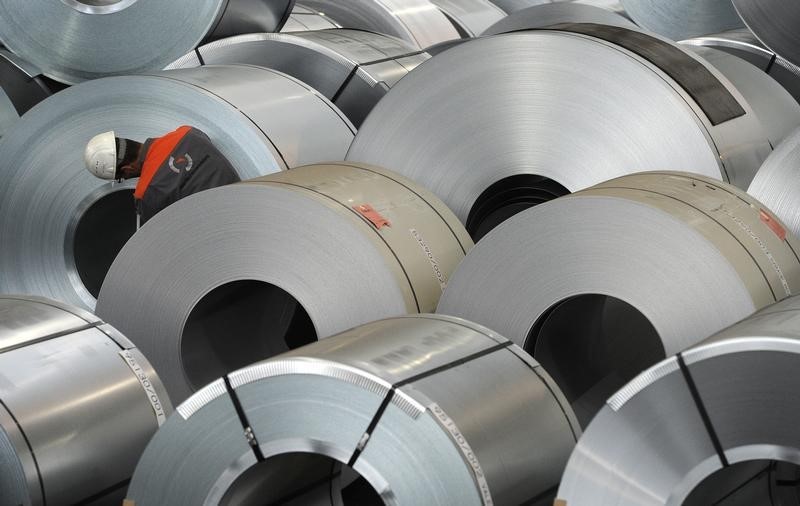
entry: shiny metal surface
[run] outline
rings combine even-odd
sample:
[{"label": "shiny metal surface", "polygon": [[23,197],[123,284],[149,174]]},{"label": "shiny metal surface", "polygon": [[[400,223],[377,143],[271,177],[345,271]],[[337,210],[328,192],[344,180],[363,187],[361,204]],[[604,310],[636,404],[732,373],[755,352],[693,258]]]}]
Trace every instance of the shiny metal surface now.
[{"label": "shiny metal surface", "polygon": [[[547,494],[557,480],[566,457],[580,431],[563,397],[543,369],[499,335],[463,320],[430,314],[377,321],[229,374],[229,390],[205,399],[189,415],[173,415],[151,442],[137,468],[127,498],[142,506],[168,504],[216,504],[216,498],[236,491],[248,470],[256,470],[256,460],[242,435],[243,427],[233,407],[233,397],[241,406],[266,465],[302,451],[348,464],[378,492],[384,504],[466,505],[471,504],[521,504],[534,497]],[[261,486],[270,492],[301,490],[319,475],[296,458],[292,465],[261,475]],[[335,476],[322,479],[326,497],[317,504],[342,504]]]},{"label": "shiny metal surface", "polygon": [[[390,316],[434,310],[451,272],[473,244],[453,214],[432,194],[400,176],[371,167],[342,163],[310,166],[206,192],[182,200],[152,219],[130,240],[112,265],[99,297],[96,311],[142,348],[162,376],[173,399],[184,400],[203,385],[225,373],[363,323]],[[368,204],[391,224],[378,228],[354,207]],[[298,330],[298,321],[291,313],[305,316],[306,325]],[[146,322],[135,315],[148,314]],[[152,251],[164,252],[154,258]]]},{"label": "shiny metal surface", "polygon": [[481,35],[487,28],[506,16],[505,12],[488,0],[431,0],[452,22],[463,36],[470,37]]},{"label": "shiny metal surface", "polygon": [[[800,432],[796,423],[800,402],[796,378],[800,356],[800,298],[793,297],[768,307],[681,354],[707,414],[711,429],[719,442],[721,455],[716,452],[709,431],[703,423],[698,406],[691,396],[687,381],[673,357],[645,372],[609,401],[587,429],[572,455],[557,494],[570,505],[618,505],[681,504],[694,488],[723,467],[722,458],[732,465],[750,461],[779,461],[800,465]],[[787,505],[768,487],[763,487],[748,504]]]},{"label": "shiny metal surface", "polygon": [[681,44],[709,47],[730,53],[746,60],[767,73],[784,87],[796,100],[800,101],[800,68],[767,48],[754,36],[747,28],[685,40]]},{"label": "shiny metal surface", "polygon": [[796,66],[800,66],[800,34],[797,29],[800,18],[800,6],[795,2],[787,2],[779,0],[762,0],[758,1],[746,0],[733,0],[732,3],[739,15],[746,25],[761,42],[770,49]]},{"label": "shiny metal surface", "polygon": [[[119,192],[130,192],[135,181],[120,186],[102,182],[84,170],[83,147],[95,133],[113,129],[120,136],[142,141],[149,137],[158,137],[185,123],[205,131],[244,179],[314,162],[343,157],[356,129],[336,107],[309,86],[276,71],[249,66],[207,66],[202,68],[170,71],[148,76],[122,77],[81,84],[57,94],[30,111],[0,143],[0,177],[9,184],[0,185],[0,236],[10,238],[0,253],[0,292],[39,294],[91,309],[100,284],[91,293],[84,281],[89,274],[102,281],[104,273],[82,272],[74,255],[87,244],[76,240],[76,231],[89,211],[106,212],[108,227],[130,226],[130,235],[134,232],[135,209],[124,205],[125,193],[116,200],[104,198]],[[83,239],[91,242],[89,250],[111,251],[108,265],[128,237],[114,243],[101,224],[98,230],[88,230]]]},{"label": "shiny metal surface", "polygon": [[793,233],[800,234],[800,201],[798,194],[800,187],[800,128],[782,142],[768,158],[757,174],[747,192],[759,199],[780,218]]},{"label": "shiny metal surface", "polygon": [[[648,61],[613,44],[583,35],[550,30],[519,32],[467,41],[442,53],[404,78],[381,100],[359,130],[346,158],[386,166],[433,190],[465,224],[493,185],[510,181],[513,176],[527,175],[557,184],[563,192],[579,190],[612,178],[640,170],[691,169],[709,177],[730,180],[745,188],[771,148],[752,112],[714,127],[683,88]],[[742,97],[717,70],[707,66],[721,84],[749,110]],[[467,228],[475,234],[472,223]]]},{"label": "shiny metal surface", "polygon": [[532,6],[545,4],[554,2],[551,0],[492,0],[493,3],[509,14],[528,8]]},{"label": "shiny metal surface", "polygon": [[436,312],[462,317],[496,329],[532,354],[556,380],[583,420],[588,421],[605,398],[645,368],[665,357],[680,351],[757,310],[800,291],[800,262],[795,254],[800,243],[791,233],[780,239],[780,223],[759,202],[730,185],[688,173],[647,172],[619,178],[519,213],[481,240],[454,272]]},{"label": "shiny metal surface", "polygon": [[636,25],[623,16],[613,11],[592,5],[573,2],[554,2],[532,6],[515,12],[498,21],[483,32],[483,35],[493,35],[528,29],[540,28],[563,23],[593,23],[617,26],[636,29]]},{"label": "shiny metal surface", "polygon": [[291,34],[250,34],[225,39],[202,46],[173,63],[167,68],[190,68],[205,65],[242,63],[267,67],[287,74],[304,82],[331,100],[358,127],[374,106],[396,82],[429,57],[427,53],[419,51],[400,39],[375,33],[348,29],[333,29],[311,32],[298,32]]},{"label": "shiny metal surface", "polygon": [[302,4],[329,17],[342,27],[376,32],[400,38],[418,49],[422,49],[445,40],[456,39],[461,37],[455,27],[437,7],[428,0],[303,0]]},{"label": "shiny metal surface", "polygon": [[227,0],[225,7],[220,19],[206,39],[208,41],[215,40],[242,34],[264,32],[278,32],[287,21],[294,7],[295,0]]},{"label": "shiny metal surface", "polygon": [[[171,405],[156,373],[138,350],[123,348],[100,329],[103,322],[96,319],[90,324],[76,316],[84,313],[78,309],[61,309],[63,305],[38,298],[28,299],[22,296],[3,296],[0,301],[4,348],[0,353],[0,453],[0,471],[4,505],[8,500],[31,505],[56,504],[76,504],[91,499],[91,504],[106,504],[120,497],[144,447],[159,425],[158,409],[162,420],[171,413]],[[127,361],[134,360],[136,371]]]},{"label": "shiny metal surface", "polygon": [[800,127],[800,104],[777,82],[769,75],[745,60],[726,52],[710,47],[688,45],[693,51],[723,73],[743,96],[764,128],[767,138],[772,146],[776,146],[792,133],[796,128]]},{"label": "shiny metal surface", "polygon": [[281,32],[285,33],[301,31],[309,31],[322,30],[332,28],[342,28],[337,23],[322,13],[316,11],[295,3],[294,7],[287,21],[281,29]]},{"label": "shiny metal surface", "polygon": [[641,27],[674,40],[680,40],[739,28],[744,26],[730,0],[670,0],[666,2],[659,0],[619,0],[622,6],[629,17]]}]

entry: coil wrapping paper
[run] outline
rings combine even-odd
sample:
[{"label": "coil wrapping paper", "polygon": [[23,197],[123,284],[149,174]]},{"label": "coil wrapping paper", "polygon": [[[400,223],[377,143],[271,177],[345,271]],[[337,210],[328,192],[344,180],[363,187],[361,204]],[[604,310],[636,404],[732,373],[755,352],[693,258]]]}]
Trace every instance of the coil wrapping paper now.
[{"label": "coil wrapping paper", "polygon": [[541,4],[515,11],[488,28],[482,35],[494,35],[529,29],[541,28],[563,23],[592,23],[619,26],[636,30],[636,25],[623,16],[613,11],[592,5],[572,2],[554,2]]},{"label": "coil wrapping paper", "polygon": [[724,51],[744,59],[755,65],[767,73],[783,86],[796,100],[800,101],[800,68],[764,46],[747,28],[683,40],[683,44],[708,47]]},{"label": "coil wrapping paper", "polygon": [[326,16],[312,9],[307,8],[299,4],[295,4],[289,18],[281,29],[281,32],[286,33],[292,32],[321,30],[333,28],[342,28],[337,23]]},{"label": "coil wrapping paper", "polygon": [[120,136],[142,141],[149,137],[158,137],[185,123],[205,131],[244,179],[305,164],[343,157],[352,139],[355,127],[326,99],[306,85],[277,71],[249,66],[208,66],[196,69],[176,70],[148,76],[116,77],[84,83],[54,95],[28,112],[0,144],[0,174],[5,184],[0,185],[0,237],[9,238],[0,252],[0,292],[39,294],[91,309],[103,278],[115,254],[135,229],[135,213],[130,195],[135,180],[121,186],[101,181],[84,169],[83,148],[95,134],[112,129]]},{"label": "coil wrapping paper", "polygon": [[52,91],[38,69],[4,49],[0,48],[0,138],[7,132],[20,116],[39,102],[51,95]]},{"label": "coil wrapping paper", "polygon": [[[590,30],[602,37],[621,37],[624,44],[633,48],[656,47],[692,70],[695,77],[704,76],[701,89],[712,94],[698,97],[706,109],[701,109],[684,88],[645,58],[599,38],[565,31],[545,30],[513,33],[466,41],[418,67],[389,91],[362,125],[346,158],[387,167],[429,188],[449,206],[474,235],[481,227],[482,202],[491,201],[492,186],[522,176],[556,182],[555,196],[629,173],[645,170],[692,170],[710,177],[728,179],[744,189],[771,149],[761,126],[742,97],[718,71],[675,45],[625,28],[581,24],[562,26],[559,30]],[[728,104],[730,113],[714,109],[723,103]],[[543,184],[527,181],[523,184],[533,187]]]},{"label": "coil wrapping paper", "polygon": [[[617,387],[657,361],[682,350],[767,305],[800,291],[800,242],[761,204],[733,186],[694,174],[649,172],[618,178],[577,193],[534,207],[509,219],[480,241],[455,271],[436,312],[466,318],[495,329],[532,353],[559,383],[583,421],[598,399],[593,388]],[[649,353],[631,357],[631,362],[642,366],[636,371],[629,363],[612,365],[618,354],[629,353],[615,340],[634,326],[634,318],[623,312],[619,335],[588,334],[613,324],[615,306],[604,298],[600,306],[576,308],[575,303],[586,303],[589,296],[608,296],[632,306],[645,321],[642,332],[632,332],[628,348],[640,347]],[[584,330],[552,333],[558,308],[571,308],[572,323],[595,322]],[[612,369],[599,380],[579,380],[572,361],[581,358],[597,370]],[[569,337],[580,342],[567,359],[544,359],[544,354]],[[600,353],[583,359],[579,351],[605,347],[621,346],[604,359]],[[596,307],[607,312],[594,321]]]},{"label": "coil wrapping paper", "polygon": [[[800,355],[800,298],[792,297],[765,309],[693,347],[652,367],[633,380],[609,400],[586,431],[572,454],[559,489],[559,495],[569,506],[681,504],[696,485],[717,470],[752,460],[775,460],[800,465],[800,429],[797,424],[800,395],[797,390]],[[761,497],[749,504],[796,504],[797,494],[792,502],[769,501],[766,486]]]},{"label": "coil wrapping paper", "polygon": [[763,202],[782,220],[793,233],[800,235],[800,182],[800,128],[779,145],[766,161],[755,177],[748,191],[753,196]]},{"label": "coil wrapping paper", "polygon": [[767,47],[796,66],[800,66],[800,33],[797,29],[800,19],[800,5],[795,2],[787,2],[779,0],[759,0],[758,2],[750,0],[732,0],[733,5],[744,23],[761,42]]},{"label": "coil wrapping paper", "polygon": [[772,146],[777,146],[800,125],[800,104],[777,82],[769,75],[745,60],[732,54],[710,47],[687,45],[689,48],[716,68],[725,75],[743,96],[764,128],[767,138]]},{"label": "coil wrapping paper", "polygon": [[638,25],[648,30],[665,36],[673,40],[678,40],[730,30],[743,27],[743,23],[730,0],[671,0],[667,2],[659,0],[619,0],[622,6],[629,17]]},{"label": "coil wrapping paper", "polygon": [[400,38],[418,49],[422,49],[443,41],[460,38],[459,32],[444,14],[430,0],[303,0],[303,5],[325,15],[344,28],[359,29],[381,33]]},{"label": "coil wrapping paper", "polygon": [[33,0],[29,1],[3,0],[0,4],[0,42],[13,52],[41,69],[46,76],[67,84],[113,75],[128,75],[160,70],[207,38],[213,39],[253,31],[275,31],[286,21],[294,0],[175,0],[167,2],[159,0],[118,0],[114,1],[80,0]]},{"label": "coil wrapping paper", "polygon": [[306,83],[332,101],[358,127],[374,106],[396,82],[430,56],[397,38],[375,33],[346,29],[327,30],[286,34],[248,34],[221,40],[201,47],[171,64],[168,68],[191,68],[206,64],[222,64],[241,63],[261,66],[284,72]]},{"label": "coil wrapping paper", "polygon": [[[264,326],[238,333],[241,339],[219,344],[223,350],[195,352],[213,330],[208,323],[199,334],[190,326],[192,311],[210,294],[232,282],[243,279],[262,282],[288,293],[310,319],[309,333],[323,338],[363,323],[390,316],[434,310],[448,278],[473,243],[451,212],[435,196],[404,178],[377,168],[343,163],[308,166],[187,197],[153,218],[128,242],[111,267],[98,299],[97,312],[124,332],[144,351],[159,371],[172,398],[182,400],[217,376],[288,349],[279,331],[282,315],[278,297],[271,294],[251,303]],[[253,320],[253,316],[237,314],[217,331],[228,334],[230,322]],[[230,349],[240,350],[244,357],[228,360],[222,355]],[[209,358],[209,367],[197,367],[198,360]],[[148,314],[146,322],[135,315]],[[182,261],[193,257],[203,261]],[[161,252],[156,259],[151,252]]]},{"label": "coil wrapping paper", "polygon": [[[351,467],[371,484],[385,504],[414,505],[530,504],[529,499],[550,494],[580,431],[565,400],[545,371],[508,340],[484,328],[462,320],[434,315],[418,315],[373,322],[311,345],[237,371],[207,386],[180,406],[151,442],[136,471],[127,497],[138,506],[162,504],[217,504],[241,475],[258,463],[253,449],[249,447],[233,403],[240,405],[258,448],[262,468],[281,454],[304,452],[327,456]],[[279,502],[280,495],[297,491],[291,480],[309,474],[302,471],[291,477],[284,467],[262,482],[261,502]],[[324,504],[335,503],[336,484],[326,485]],[[485,413],[476,424],[476,412]]]},{"label": "coil wrapping paper", "polygon": [[131,474],[148,441],[173,410],[157,375],[146,359],[123,335],[88,312],[39,297],[4,295],[0,297],[0,432],[0,503],[13,505],[108,504],[121,501]]},{"label": "coil wrapping paper", "polygon": [[486,29],[505,17],[506,13],[500,8],[488,0],[429,0],[435,5],[445,14],[458,31],[462,37],[467,38],[481,35]]}]

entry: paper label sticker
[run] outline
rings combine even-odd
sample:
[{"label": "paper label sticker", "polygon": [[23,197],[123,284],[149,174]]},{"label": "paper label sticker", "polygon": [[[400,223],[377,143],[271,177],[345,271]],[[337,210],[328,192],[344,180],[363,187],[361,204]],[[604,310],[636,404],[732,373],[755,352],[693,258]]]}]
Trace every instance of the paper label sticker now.
[{"label": "paper label sticker", "polygon": [[152,383],[144,370],[138,363],[133,353],[129,350],[123,350],[118,352],[134,374],[144,390],[154,412],[159,428],[166,420],[166,414],[164,408]]},{"label": "paper label sticker", "polygon": [[471,468],[480,492],[484,505],[489,506],[493,506],[493,501],[486,477],[478,460],[470,446],[455,423],[438,404],[432,403],[427,407],[434,415],[442,426],[448,430]]},{"label": "paper label sticker", "polygon": [[446,279],[440,267],[438,262],[434,256],[431,249],[418,231],[412,228],[413,229],[409,229],[411,235],[418,244],[431,265],[435,276],[440,286],[443,293],[447,285]]},{"label": "paper label sticker", "polygon": [[786,237],[786,231],[777,220],[771,217],[765,210],[761,209],[760,214],[761,221],[765,223],[776,235],[781,241],[784,241]]},{"label": "paper label sticker", "polygon": [[361,204],[359,205],[353,206],[353,209],[364,217],[372,223],[376,228],[376,229],[380,229],[385,226],[391,226],[390,222],[385,218],[378,213],[371,205],[367,204]]}]

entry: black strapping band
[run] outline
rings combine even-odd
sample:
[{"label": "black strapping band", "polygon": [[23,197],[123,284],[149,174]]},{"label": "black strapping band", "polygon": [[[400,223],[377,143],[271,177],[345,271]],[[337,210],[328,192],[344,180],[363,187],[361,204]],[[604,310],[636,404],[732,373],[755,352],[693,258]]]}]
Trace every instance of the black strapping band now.
[{"label": "black strapping band", "polygon": [[256,458],[259,463],[266,460],[259,446],[245,412],[237,395],[229,380],[227,375],[223,377],[225,385],[246,435],[247,435],[248,443],[252,450]]},{"label": "black strapping band", "polygon": [[676,356],[678,363],[692,397],[714,448],[721,462],[723,467],[728,467],[729,463],[725,455],[720,441],[717,434],[714,429],[707,411],[703,403],[699,392],[688,368],[680,352]]}]

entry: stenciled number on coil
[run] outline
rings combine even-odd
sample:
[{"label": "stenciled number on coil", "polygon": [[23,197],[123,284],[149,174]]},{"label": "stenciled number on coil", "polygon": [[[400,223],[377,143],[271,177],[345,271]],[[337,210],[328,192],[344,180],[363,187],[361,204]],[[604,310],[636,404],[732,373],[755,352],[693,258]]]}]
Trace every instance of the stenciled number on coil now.
[{"label": "stenciled number on coil", "polygon": [[155,414],[159,428],[166,420],[166,413],[160,400],[153,384],[130,350],[123,350],[118,352],[134,374],[144,390]]},{"label": "stenciled number on coil", "polygon": [[431,265],[442,292],[444,292],[447,285],[446,279],[441,269],[437,260],[434,256],[431,249],[418,231],[412,228],[413,229],[409,229],[411,235],[421,248],[426,257]]}]

